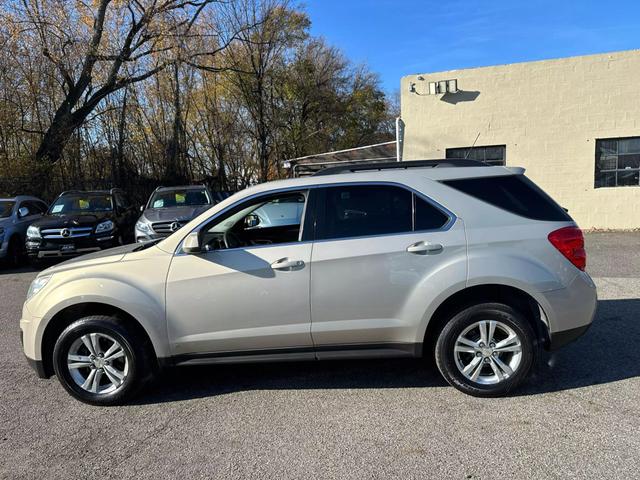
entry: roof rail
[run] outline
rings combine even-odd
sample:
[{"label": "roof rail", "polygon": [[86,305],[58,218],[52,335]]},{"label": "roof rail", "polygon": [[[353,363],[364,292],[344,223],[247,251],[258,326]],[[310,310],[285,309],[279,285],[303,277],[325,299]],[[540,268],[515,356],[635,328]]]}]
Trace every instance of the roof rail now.
[{"label": "roof rail", "polygon": [[59,194],[59,197],[69,194],[75,194],[83,192],[81,190],[73,189],[75,190],[70,190],[64,191]]},{"label": "roof rail", "polygon": [[430,160],[408,161],[379,163],[355,164],[331,167],[316,172],[313,176],[329,175],[347,173],[352,173],[362,171],[378,171],[390,169],[428,168],[433,168],[440,167],[444,168],[455,167],[486,167],[490,165],[480,161],[467,159],[440,159],[438,160]]}]

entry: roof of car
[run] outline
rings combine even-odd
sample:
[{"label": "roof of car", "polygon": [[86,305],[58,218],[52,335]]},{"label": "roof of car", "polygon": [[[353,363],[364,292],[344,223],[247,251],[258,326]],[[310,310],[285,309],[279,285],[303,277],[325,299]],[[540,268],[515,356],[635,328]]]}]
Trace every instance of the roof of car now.
[{"label": "roof of car", "polygon": [[0,201],[13,201],[18,202],[16,201],[33,200],[43,202],[41,199],[34,196],[26,195],[17,195],[19,196],[11,197],[0,197]]},{"label": "roof of car", "polygon": [[196,184],[192,185],[170,186],[161,186],[156,188],[156,191],[165,191],[180,190],[201,189],[206,188],[206,186],[201,184],[199,185]]},{"label": "roof of car", "polygon": [[486,177],[519,174],[525,173],[522,167],[511,167],[486,165],[476,166],[453,166],[441,165],[436,168],[429,166],[419,165],[415,167],[408,167],[413,161],[397,162],[397,168],[388,168],[380,169],[374,165],[367,169],[360,166],[356,171],[344,171],[332,174],[328,172],[321,175],[316,175],[284,180],[279,180],[260,184],[248,189],[254,192],[266,191],[278,188],[286,188],[300,186],[318,185],[355,182],[388,182],[401,181],[418,176],[438,181],[461,178]]}]

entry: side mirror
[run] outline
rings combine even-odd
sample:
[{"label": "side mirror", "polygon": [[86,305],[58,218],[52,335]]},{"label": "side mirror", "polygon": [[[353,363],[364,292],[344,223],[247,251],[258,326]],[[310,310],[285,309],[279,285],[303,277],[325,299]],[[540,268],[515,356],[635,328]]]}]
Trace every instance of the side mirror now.
[{"label": "side mirror", "polygon": [[182,247],[183,252],[190,254],[194,254],[201,253],[202,249],[200,243],[199,232],[192,232],[184,239]]},{"label": "side mirror", "polygon": [[260,223],[260,219],[257,215],[253,214],[249,214],[246,218],[245,216],[244,222],[245,228],[252,228],[258,226]]},{"label": "side mirror", "polygon": [[29,216],[30,213],[28,208],[26,207],[20,207],[18,211],[18,218],[23,218]]}]

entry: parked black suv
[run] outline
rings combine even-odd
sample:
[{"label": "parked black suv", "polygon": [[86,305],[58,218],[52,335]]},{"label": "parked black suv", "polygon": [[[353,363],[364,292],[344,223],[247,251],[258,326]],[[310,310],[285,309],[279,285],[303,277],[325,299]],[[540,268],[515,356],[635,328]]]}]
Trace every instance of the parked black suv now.
[{"label": "parked black suv", "polygon": [[136,210],[121,189],[117,189],[94,191],[65,191],[53,202],[44,216],[29,227],[27,231],[26,249],[31,261],[37,261],[49,258],[68,257],[108,248],[132,241],[134,225],[136,220]]}]

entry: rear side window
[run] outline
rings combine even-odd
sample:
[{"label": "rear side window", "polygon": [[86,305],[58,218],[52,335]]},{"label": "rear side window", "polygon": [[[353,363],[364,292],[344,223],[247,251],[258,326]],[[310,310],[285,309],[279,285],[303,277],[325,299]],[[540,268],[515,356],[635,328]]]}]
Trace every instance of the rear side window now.
[{"label": "rear side window", "polygon": [[406,189],[394,186],[378,185],[347,185],[323,188],[319,200],[319,220],[316,235],[316,239],[335,239],[400,233],[418,230],[432,230],[441,228],[450,218],[428,202]]},{"label": "rear side window", "polygon": [[510,175],[506,176],[472,178],[443,181],[442,183],[471,196],[517,215],[530,219],[546,221],[571,221],[571,217],[549,196],[524,175]]},{"label": "rear side window", "polygon": [[368,186],[342,186],[325,188],[325,206],[323,227],[317,233],[318,239],[331,239],[407,232],[412,230],[412,193],[407,190],[390,186],[372,185]]}]

